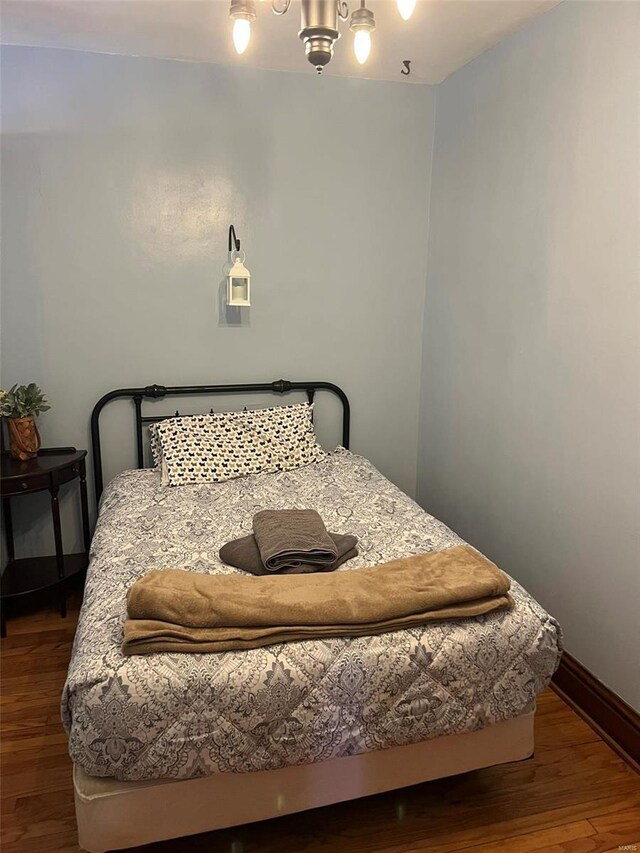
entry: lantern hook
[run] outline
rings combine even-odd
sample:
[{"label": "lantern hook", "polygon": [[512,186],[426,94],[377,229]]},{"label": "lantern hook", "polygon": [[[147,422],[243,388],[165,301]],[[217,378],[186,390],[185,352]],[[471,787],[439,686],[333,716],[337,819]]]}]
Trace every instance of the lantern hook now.
[{"label": "lantern hook", "polygon": [[232,251],[232,246],[235,246],[235,251],[238,252],[240,251],[240,241],[237,237],[233,223],[229,228],[228,245],[228,252],[231,253]]}]

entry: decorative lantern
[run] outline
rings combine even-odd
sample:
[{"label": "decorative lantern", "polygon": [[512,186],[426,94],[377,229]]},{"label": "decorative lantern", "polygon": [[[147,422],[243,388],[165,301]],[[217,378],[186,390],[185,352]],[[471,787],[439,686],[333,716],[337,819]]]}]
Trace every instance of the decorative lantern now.
[{"label": "decorative lantern", "polygon": [[235,228],[232,224],[229,229],[229,241],[228,245],[230,268],[227,277],[227,305],[232,306],[250,306],[250,273],[244,265],[245,253],[240,251],[240,241],[236,238]]}]

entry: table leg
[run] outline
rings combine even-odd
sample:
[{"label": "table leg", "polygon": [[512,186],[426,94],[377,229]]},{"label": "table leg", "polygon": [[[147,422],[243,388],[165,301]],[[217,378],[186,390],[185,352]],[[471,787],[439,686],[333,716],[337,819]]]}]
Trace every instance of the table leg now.
[{"label": "table leg", "polygon": [[[15,559],[15,550],[10,498],[3,498],[2,502],[7,553],[8,561],[11,562]],[[6,609],[8,604],[7,600],[0,603],[0,637],[7,637],[6,626]]]},{"label": "table leg", "polygon": [[[64,578],[64,559],[61,528],[59,503],[58,494],[58,486],[53,484],[50,488],[55,547],[58,575],[61,580]],[[66,618],[66,583],[60,583],[60,613],[62,618]]]},{"label": "table leg", "polygon": [[81,508],[84,546],[88,558],[90,546],[90,532],[86,478],[86,466],[84,458],[80,464],[80,486]]},{"label": "table leg", "polygon": [[5,497],[2,501],[6,538],[7,555],[10,562],[15,559],[15,552],[12,519],[10,499]]}]

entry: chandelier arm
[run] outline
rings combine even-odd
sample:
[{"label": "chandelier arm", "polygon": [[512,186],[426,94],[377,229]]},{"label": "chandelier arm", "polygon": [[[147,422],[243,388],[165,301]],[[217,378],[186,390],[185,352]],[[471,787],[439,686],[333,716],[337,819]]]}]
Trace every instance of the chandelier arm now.
[{"label": "chandelier arm", "polygon": [[344,0],[336,0],[337,13],[339,18],[343,21],[347,20],[349,16],[349,10],[348,3]]},{"label": "chandelier arm", "polygon": [[276,0],[272,0],[272,10],[275,15],[280,16],[284,15],[289,9],[291,4],[292,0],[281,0],[281,4]]}]

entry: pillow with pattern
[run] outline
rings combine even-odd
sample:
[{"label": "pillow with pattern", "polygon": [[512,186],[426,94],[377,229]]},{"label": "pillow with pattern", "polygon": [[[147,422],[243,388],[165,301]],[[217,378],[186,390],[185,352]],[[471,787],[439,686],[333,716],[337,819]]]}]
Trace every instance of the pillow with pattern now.
[{"label": "pillow with pattern", "polygon": [[251,474],[290,470],[324,460],[327,455],[317,443],[312,422],[313,404],[300,404],[237,412],[216,413],[171,419],[157,424],[156,433],[161,445],[163,469],[169,486],[173,486],[224,481]]},{"label": "pillow with pattern", "polygon": [[155,467],[160,467],[162,463],[162,447],[160,438],[157,430],[159,423],[153,423],[149,425],[148,430],[150,447],[153,463]]}]

